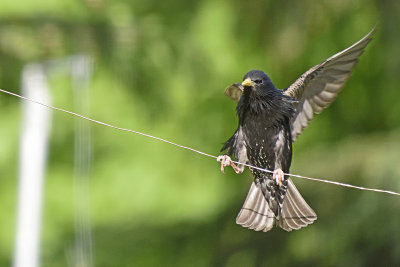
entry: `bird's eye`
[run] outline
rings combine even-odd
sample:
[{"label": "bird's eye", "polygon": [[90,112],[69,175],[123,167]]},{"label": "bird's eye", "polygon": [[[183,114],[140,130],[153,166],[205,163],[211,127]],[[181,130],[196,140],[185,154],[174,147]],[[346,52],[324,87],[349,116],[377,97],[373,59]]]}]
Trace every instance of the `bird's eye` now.
[{"label": "bird's eye", "polygon": [[261,84],[262,82],[262,80],[258,79],[254,81],[256,84]]}]

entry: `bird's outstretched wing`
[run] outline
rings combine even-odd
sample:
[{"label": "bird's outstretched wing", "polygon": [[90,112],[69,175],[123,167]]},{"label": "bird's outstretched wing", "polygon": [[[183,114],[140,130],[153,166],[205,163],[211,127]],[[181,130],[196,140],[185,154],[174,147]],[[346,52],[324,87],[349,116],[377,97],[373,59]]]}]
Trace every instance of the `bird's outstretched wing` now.
[{"label": "bird's outstretched wing", "polygon": [[292,140],[295,141],[297,137],[308,124],[315,114],[318,114],[332,103],[350,75],[352,70],[358,61],[358,58],[363,52],[368,43],[372,40],[372,36],[375,31],[375,27],[365,36],[360,40],[346,49],[332,56],[320,64],[313,67],[307,71],[284,91],[284,94],[294,98],[299,101],[296,107],[296,112],[291,122]]}]

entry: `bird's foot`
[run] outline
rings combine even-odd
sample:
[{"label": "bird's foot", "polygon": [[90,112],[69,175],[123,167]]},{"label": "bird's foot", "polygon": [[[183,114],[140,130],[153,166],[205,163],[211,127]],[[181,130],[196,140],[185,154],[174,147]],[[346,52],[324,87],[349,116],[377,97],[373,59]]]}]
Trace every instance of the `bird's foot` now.
[{"label": "bird's foot", "polygon": [[221,156],[223,155],[217,157],[217,162],[221,162],[221,172],[224,173],[224,167],[231,166],[234,170],[237,174],[238,173],[240,172],[239,168],[235,165],[229,156],[225,155]]},{"label": "bird's foot", "polygon": [[279,168],[280,169],[275,169],[273,172],[273,178],[275,181],[277,185],[282,186],[282,182],[284,181],[284,175],[283,171]]}]

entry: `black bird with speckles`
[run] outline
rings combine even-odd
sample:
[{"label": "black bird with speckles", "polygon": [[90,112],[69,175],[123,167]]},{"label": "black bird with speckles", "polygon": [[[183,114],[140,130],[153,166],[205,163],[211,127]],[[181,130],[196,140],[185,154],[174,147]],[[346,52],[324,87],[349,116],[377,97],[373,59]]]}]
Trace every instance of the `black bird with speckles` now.
[{"label": "black bird with speckles", "polygon": [[[252,70],[245,75],[242,84],[234,84],[226,89],[225,94],[238,102],[237,109],[239,124],[234,134],[224,145],[221,151],[225,151],[230,156],[235,155],[236,161],[275,171],[271,174],[250,168],[254,179],[244,204],[235,222],[245,227],[259,231],[269,231],[275,224],[287,231],[304,227],[314,222],[317,216],[300,194],[289,177],[282,173],[289,173],[292,155],[292,143],[307,125],[315,113],[319,113],[333,101],[349,77],[360,56],[371,39],[374,29],[362,39],[348,48],[338,53],[307,71],[290,86],[284,90],[277,89],[266,74],[259,70]],[[222,167],[232,165],[237,173],[245,170],[243,165],[235,166],[228,156],[220,156],[218,160],[221,161]]]}]

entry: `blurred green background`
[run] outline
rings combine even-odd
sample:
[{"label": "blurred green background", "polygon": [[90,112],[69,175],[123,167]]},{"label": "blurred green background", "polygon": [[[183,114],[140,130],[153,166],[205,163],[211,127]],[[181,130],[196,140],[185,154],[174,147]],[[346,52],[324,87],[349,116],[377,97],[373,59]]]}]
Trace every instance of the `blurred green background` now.
[{"label": "blurred green background", "polygon": [[[278,88],[285,88],[306,70],[360,39],[378,22],[375,38],[367,48],[353,74],[336,101],[312,122],[294,145],[293,173],[400,192],[400,2],[396,0],[250,1],[202,1],[53,0],[17,1],[1,0],[0,5],[0,88],[19,93],[21,70],[27,62],[55,59],[77,54],[87,54],[94,58],[94,70],[90,86],[90,111],[84,115],[122,127],[142,131],[216,155],[224,141],[231,136],[237,125],[234,102],[224,96],[224,87],[240,80],[250,69],[261,69],[267,72]],[[277,228],[267,233],[254,232],[236,225],[235,218],[243,202],[252,179],[249,171],[237,176],[230,168],[223,176],[214,160],[156,141],[90,123],[92,134],[92,151],[90,197],[95,266],[400,266],[400,197],[351,189],[293,178],[306,200],[319,216],[318,220],[307,228],[289,233]],[[73,179],[74,117],[54,111],[45,190],[41,251],[42,266],[72,266],[74,239],[74,192]],[[19,135],[21,127],[21,100],[2,93],[0,100],[0,266],[8,266],[12,263],[16,218]],[[59,74],[51,77],[53,105],[72,110],[71,81],[68,75]]]}]

